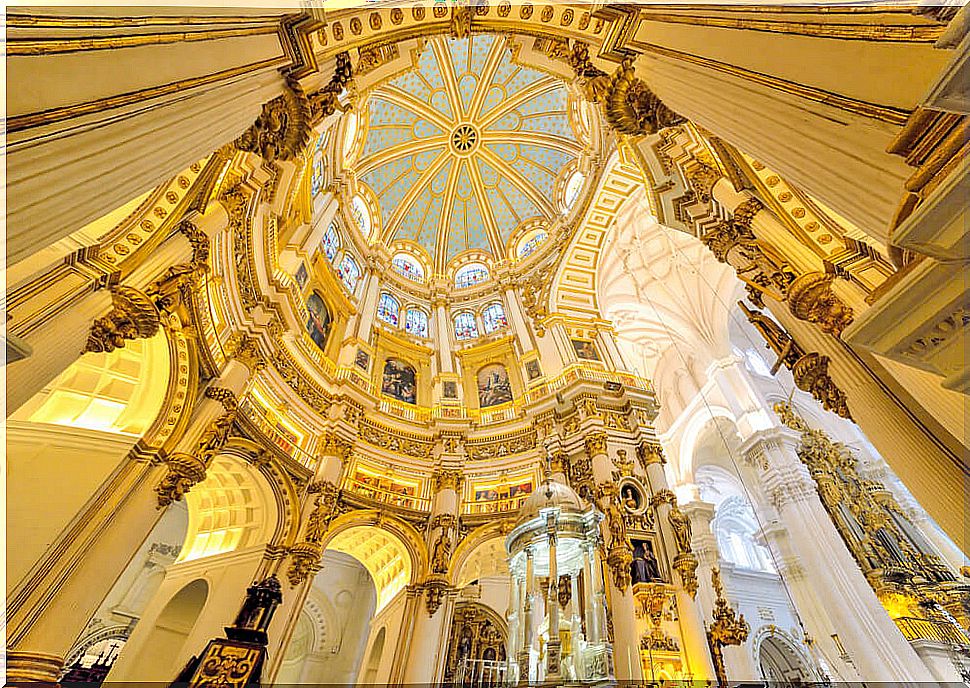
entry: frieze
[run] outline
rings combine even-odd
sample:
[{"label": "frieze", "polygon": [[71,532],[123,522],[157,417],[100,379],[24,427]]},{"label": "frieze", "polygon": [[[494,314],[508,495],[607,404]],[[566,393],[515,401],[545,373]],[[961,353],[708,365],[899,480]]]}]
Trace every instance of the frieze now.
[{"label": "frieze", "polygon": [[396,430],[386,428],[365,418],[359,423],[360,437],[368,443],[386,450],[418,458],[430,459],[433,455],[435,445],[433,440],[423,438]]}]

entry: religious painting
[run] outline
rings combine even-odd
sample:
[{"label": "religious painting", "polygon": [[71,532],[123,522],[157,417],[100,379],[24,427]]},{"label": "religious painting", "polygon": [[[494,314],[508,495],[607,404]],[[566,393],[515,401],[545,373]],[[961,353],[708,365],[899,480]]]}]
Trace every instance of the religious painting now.
[{"label": "religious painting", "polygon": [[633,512],[638,512],[643,504],[643,497],[640,491],[636,485],[630,482],[625,482],[620,489],[620,494],[621,502],[628,511]]},{"label": "religious painting", "polygon": [[490,488],[477,489],[475,492],[475,501],[494,501],[499,499],[499,493],[495,488],[489,487]]},{"label": "religious painting", "polygon": [[652,541],[632,539],[631,543],[633,548],[633,560],[631,564],[631,576],[633,584],[646,583],[662,580],[658,561],[655,554]]},{"label": "religious painting", "polygon": [[306,326],[308,333],[313,341],[321,350],[325,350],[328,336],[331,328],[332,322],[331,316],[327,307],[322,297],[316,291],[309,296],[307,303],[309,315]]},{"label": "religious painting", "polygon": [[579,359],[584,360],[601,361],[601,359],[595,345],[592,341],[573,339],[571,340],[575,353]]},{"label": "religious painting", "polygon": [[301,291],[305,288],[309,277],[307,268],[305,263],[301,262],[301,263],[295,274],[295,280],[298,286]]},{"label": "religious painting", "polygon": [[532,486],[531,482],[527,482],[511,486],[509,494],[510,498],[522,497],[532,493]]},{"label": "religious painting", "polygon": [[383,394],[390,396],[400,401],[411,404],[416,404],[416,372],[413,366],[399,359],[388,358],[384,367],[381,390]]},{"label": "religious painting", "polygon": [[538,360],[534,359],[530,359],[525,362],[525,368],[527,375],[529,381],[535,380],[542,375]]},{"label": "religious painting", "polygon": [[445,380],[442,385],[443,397],[449,399],[458,399],[458,392],[457,383],[452,380]]},{"label": "religious painting", "polygon": [[482,368],[477,375],[477,379],[480,407],[484,408],[505,403],[512,401],[512,390],[506,368],[500,364],[491,364]]},{"label": "religious painting", "polygon": [[355,365],[360,368],[366,371],[368,369],[370,360],[370,356],[367,351],[362,349],[358,349],[356,353],[355,360]]}]

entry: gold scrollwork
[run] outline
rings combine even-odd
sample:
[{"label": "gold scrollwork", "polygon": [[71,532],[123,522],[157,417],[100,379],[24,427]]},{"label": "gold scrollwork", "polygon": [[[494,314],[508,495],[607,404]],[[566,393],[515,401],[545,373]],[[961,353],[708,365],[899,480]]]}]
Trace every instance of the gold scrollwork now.
[{"label": "gold scrollwork", "polygon": [[157,333],[161,324],[160,314],[154,302],[149,295],[132,287],[122,285],[111,288],[112,308],[105,316],[96,319],[91,328],[83,353],[92,352],[110,352],[123,347],[126,340],[132,340],[152,337]]}]

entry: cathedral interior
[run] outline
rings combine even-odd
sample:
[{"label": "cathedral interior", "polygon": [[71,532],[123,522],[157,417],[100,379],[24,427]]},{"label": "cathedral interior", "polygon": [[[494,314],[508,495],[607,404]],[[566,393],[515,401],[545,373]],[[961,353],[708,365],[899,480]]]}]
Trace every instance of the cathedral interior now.
[{"label": "cathedral interior", "polygon": [[958,3],[874,2],[787,6],[474,0],[316,1],[297,7],[8,7],[6,19],[6,679],[12,682],[212,686],[363,685],[863,684],[970,684],[970,576],[967,516],[970,289],[967,155],[970,101],[970,11]]}]

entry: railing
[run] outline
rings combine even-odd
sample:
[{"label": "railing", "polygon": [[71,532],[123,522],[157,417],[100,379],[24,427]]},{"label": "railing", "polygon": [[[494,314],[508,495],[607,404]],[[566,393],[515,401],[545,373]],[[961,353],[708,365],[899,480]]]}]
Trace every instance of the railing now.
[{"label": "railing", "polygon": [[531,493],[524,493],[522,495],[507,499],[503,499],[475,502],[466,502],[464,505],[464,513],[471,515],[503,513],[518,510],[524,501],[528,498]]},{"label": "railing", "polygon": [[248,398],[244,398],[239,404],[239,408],[271,442],[296,461],[312,471],[316,465],[316,458],[309,452],[301,447],[290,438],[285,435],[262,413],[259,405]]},{"label": "railing", "polygon": [[384,489],[379,486],[358,481],[348,477],[344,483],[344,489],[367,499],[395,506],[421,511],[428,511],[430,507],[430,499],[408,495],[388,489]]},{"label": "railing", "polygon": [[894,619],[897,626],[907,640],[911,641],[925,639],[945,644],[970,645],[970,639],[963,630],[950,623],[919,618],[909,617],[899,617]]},{"label": "railing", "polygon": [[499,686],[509,684],[509,667],[508,662],[495,660],[474,660],[466,658],[462,660],[456,673],[454,685],[467,686]]}]

